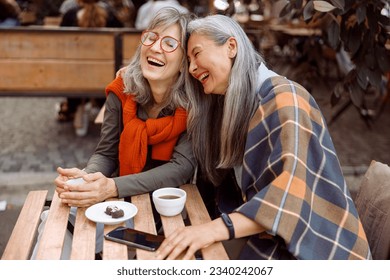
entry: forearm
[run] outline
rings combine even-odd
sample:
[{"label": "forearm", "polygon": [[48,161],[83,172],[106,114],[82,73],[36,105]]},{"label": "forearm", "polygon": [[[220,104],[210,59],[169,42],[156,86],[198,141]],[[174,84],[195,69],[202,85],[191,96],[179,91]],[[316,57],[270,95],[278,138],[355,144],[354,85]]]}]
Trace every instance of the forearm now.
[{"label": "forearm", "polygon": [[136,174],[114,178],[118,191],[119,197],[125,197],[150,192],[162,187],[177,187],[186,183],[193,175],[195,167],[193,162],[182,159],[180,163],[172,161],[147,171]]},{"label": "forearm", "polygon": [[106,156],[100,154],[94,153],[89,160],[87,165],[84,170],[86,171],[84,172],[91,173],[100,172],[106,176],[107,177],[111,177],[113,173],[117,170],[118,166],[117,161]]},{"label": "forearm", "polygon": [[[263,227],[253,220],[248,218],[242,214],[237,212],[233,212],[235,213],[228,214],[233,224],[234,232],[234,237],[239,238],[249,236],[260,233],[266,231]],[[229,239],[229,232],[227,227],[221,218],[218,218],[209,223],[211,224],[208,226],[213,229],[215,233],[215,241],[221,241]]]}]

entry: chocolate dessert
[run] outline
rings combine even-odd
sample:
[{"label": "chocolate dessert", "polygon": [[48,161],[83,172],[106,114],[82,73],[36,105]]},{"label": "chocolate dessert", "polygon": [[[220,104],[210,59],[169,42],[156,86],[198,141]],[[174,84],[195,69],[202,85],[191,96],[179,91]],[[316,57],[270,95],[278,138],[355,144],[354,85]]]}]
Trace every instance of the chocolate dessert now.
[{"label": "chocolate dessert", "polygon": [[112,211],[111,214],[112,218],[120,218],[124,216],[124,211],[121,209],[117,209],[119,210]]},{"label": "chocolate dessert", "polygon": [[124,211],[116,206],[114,205],[110,205],[109,207],[108,205],[105,211],[106,214],[111,216],[113,218],[120,218],[124,216]]},{"label": "chocolate dessert", "polygon": [[109,207],[108,205],[105,211],[106,214],[111,216],[113,211],[116,211],[120,209],[118,207],[114,205],[110,205]]}]

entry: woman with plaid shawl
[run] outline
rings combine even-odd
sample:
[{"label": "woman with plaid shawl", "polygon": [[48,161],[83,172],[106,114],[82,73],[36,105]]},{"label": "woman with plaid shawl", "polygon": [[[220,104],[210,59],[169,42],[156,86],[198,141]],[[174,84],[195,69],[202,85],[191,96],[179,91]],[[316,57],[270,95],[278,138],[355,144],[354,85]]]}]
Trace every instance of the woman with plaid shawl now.
[{"label": "woman with plaid shawl", "polygon": [[[239,254],[239,259],[371,259],[371,254],[361,222],[345,182],[335,150],[324,119],[313,97],[300,85],[267,69],[261,56],[254,48],[242,28],[231,18],[219,14],[191,21],[188,27],[189,37],[187,52],[193,89],[188,89],[190,104],[188,129],[200,170],[216,185],[220,185],[226,172],[232,169],[239,195],[232,199],[242,200],[239,206],[208,223],[181,229],[168,236],[158,251],[157,259],[174,258],[186,251],[185,258],[190,258],[197,250],[215,242],[243,238],[246,242]],[[219,188],[224,190],[225,182]]]}]

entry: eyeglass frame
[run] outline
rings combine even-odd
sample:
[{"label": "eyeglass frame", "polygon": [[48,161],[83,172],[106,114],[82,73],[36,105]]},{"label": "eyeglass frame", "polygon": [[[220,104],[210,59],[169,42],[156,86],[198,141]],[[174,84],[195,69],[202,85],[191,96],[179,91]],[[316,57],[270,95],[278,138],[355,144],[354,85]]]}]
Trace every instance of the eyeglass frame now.
[{"label": "eyeglass frame", "polygon": [[[178,48],[181,44],[182,43],[175,38],[171,36],[163,36],[160,41],[160,47],[163,51],[167,53],[171,53],[178,49]],[[147,46],[149,47],[154,45],[160,38],[160,35],[156,32],[149,30],[144,30],[141,35],[141,39],[140,41],[142,45]],[[164,38],[168,38],[172,39],[178,43],[177,47],[174,50],[170,51],[166,51],[162,46],[162,42]],[[148,45],[143,42],[143,38],[145,33],[152,33],[156,35],[157,37],[157,39],[152,43]]]}]

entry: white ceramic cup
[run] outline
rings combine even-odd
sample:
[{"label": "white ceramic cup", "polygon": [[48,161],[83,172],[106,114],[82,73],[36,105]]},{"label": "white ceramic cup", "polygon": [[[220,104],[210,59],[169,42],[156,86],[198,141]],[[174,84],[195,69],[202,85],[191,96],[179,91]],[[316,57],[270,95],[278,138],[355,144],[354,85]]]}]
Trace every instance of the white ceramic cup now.
[{"label": "white ceramic cup", "polygon": [[71,185],[80,185],[86,182],[85,181],[84,179],[80,177],[81,178],[71,179],[67,180],[66,183],[66,184]]},{"label": "white ceramic cup", "polygon": [[159,214],[165,216],[173,216],[177,215],[181,213],[184,207],[186,200],[187,195],[185,191],[179,188],[160,188],[162,189],[155,190],[152,195],[152,198],[156,209]]}]

